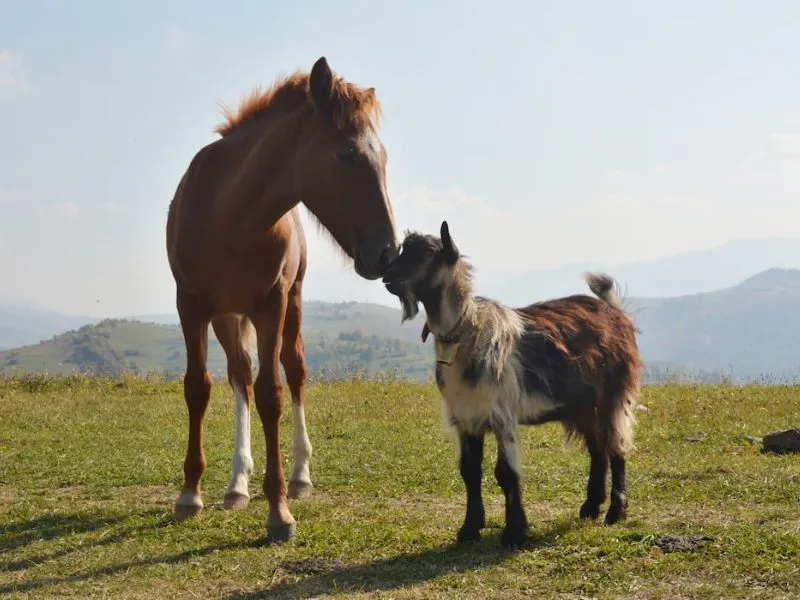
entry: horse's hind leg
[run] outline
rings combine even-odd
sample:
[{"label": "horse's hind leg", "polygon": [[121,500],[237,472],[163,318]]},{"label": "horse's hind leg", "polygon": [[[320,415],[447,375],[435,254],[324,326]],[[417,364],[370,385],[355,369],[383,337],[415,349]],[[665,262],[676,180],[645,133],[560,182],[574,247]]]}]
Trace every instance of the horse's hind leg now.
[{"label": "horse's hind leg", "polygon": [[206,461],[203,449],[203,419],[210,399],[211,379],[206,369],[208,321],[194,310],[179,295],[178,302],[178,310],[186,348],[187,362],[183,388],[189,419],[187,450],[184,462],[184,484],[174,509],[174,518],[179,521],[197,515],[204,507],[201,495],[200,480],[206,467]]},{"label": "horse's hind leg", "polygon": [[286,318],[284,327],[281,359],[286,375],[287,382],[291,391],[294,425],[292,452],[294,464],[288,487],[288,498],[302,498],[311,494],[312,488],[309,465],[312,454],[312,447],[307,432],[304,408],[304,388],[307,375],[307,366],[304,354],[304,343],[301,330],[302,316],[302,282],[297,280],[289,291]]},{"label": "horse's hind leg", "polygon": [[249,482],[253,469],[250,429],[253,392],[252,364],[248,350],[244,342],[243,328],[249,327],[249,321],[241,321],[238,316],[230,315],[216,318],[212,322],[213,329],[226,355],[229,384],[233,390],[236,409],[234,443],[231,465],[231,478],[223,498],[223,507],[227,509],[244,509],[250,501]]}]

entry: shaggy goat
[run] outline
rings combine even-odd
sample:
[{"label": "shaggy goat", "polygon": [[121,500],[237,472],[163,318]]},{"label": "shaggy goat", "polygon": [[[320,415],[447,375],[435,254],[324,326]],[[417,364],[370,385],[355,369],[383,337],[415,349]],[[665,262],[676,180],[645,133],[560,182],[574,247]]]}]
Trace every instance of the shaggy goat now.
[{"label": "shaggy goat", "polygon": [[610,505],[604,520],[609,525],[627,517],[626,454],[633,446],[634,405],[638,397],[641,365],[633,322],[622,308],[612,279],[606,275],[586,274],[587,285],[601,300],[582,294],[535,303],[523,308],[510,308],[494,300],[473,296],[471,266],[458,252],[445,221],[441,226],[441,237],[408,232],[398,257],[383,280],[388,291],[401,299],[404,321],[415,316],[421,301],[427,314],[421,341],[434,334],[436,363],[435,376],[449,423],[458,431],[460,447],[460,471],[466,487],[467,503],[465,520],[458,533],[458,541],[478,540],[485,521],[481,485],[484,433],[491,428],[498,442],[498,455],[494,473],[505,497],[505,527],[500,541],[506,548],[524,543],[527,533],[527,520],[521,499],[518,424],[533,425],[560,420],[570,438],[582,435],[591,459],[585,503],[580,508],[580,517],[596,519],[606,498],[606,477],[610,465],[612,485]]}]

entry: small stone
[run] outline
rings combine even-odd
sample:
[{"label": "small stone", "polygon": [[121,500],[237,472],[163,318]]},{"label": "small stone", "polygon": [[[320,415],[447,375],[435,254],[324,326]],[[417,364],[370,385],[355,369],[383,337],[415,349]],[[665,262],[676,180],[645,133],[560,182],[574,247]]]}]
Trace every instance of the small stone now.
[{"label": "small stone", "polygon": [[763,441],[764,450],[769,452],[780,453],[800,452],[800,429],[794,428],[785,431],[773,432],[764,436]]},{"label": "small stone", "polygon": [[704,535],[666,535],[654,541],[654,545],[660,548],[664,553],[675,552],[684,552],[694,550],[700,547],[704,541],[714,541],[714,538]]},{"label": "small stone", "polygon": [[700,442],[704,440],[706,436],[706,434],[702,432],[697,432],[686,437],[684,441],[693,442]]}]

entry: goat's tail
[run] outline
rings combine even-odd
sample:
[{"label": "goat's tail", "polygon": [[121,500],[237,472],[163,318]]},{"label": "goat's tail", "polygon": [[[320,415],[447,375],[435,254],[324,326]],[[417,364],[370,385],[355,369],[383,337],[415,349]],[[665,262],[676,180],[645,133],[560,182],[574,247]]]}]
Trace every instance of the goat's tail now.
[{"label": "goat's tail", "polygon": [[586,272],[583,277],[590,289],[597,297],[616,308],[625,311],[622,304],[621,295],[618,290],[618,286],[613,278],[607,274]]},{"label": "goat's tail", "polygon": [[634,319],[624,306],[617,282],[610,276],[606,274],[588,272],[584,274],[584,279],[593,293],[600,299],[623,313],[633,325],[636,333],[642,333],[635,325]]}]

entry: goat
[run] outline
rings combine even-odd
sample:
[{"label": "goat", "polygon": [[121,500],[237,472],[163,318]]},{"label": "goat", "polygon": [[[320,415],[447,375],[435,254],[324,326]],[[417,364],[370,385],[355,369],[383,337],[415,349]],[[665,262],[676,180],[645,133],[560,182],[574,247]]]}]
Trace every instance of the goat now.
[{"label": "goat", "polygon": [[440,237],[407,231],[399,254],[382,280],[387,290],[401,300],[404,321],[415,317],[422,302],[427,318],[421,334],[424,344],[431,333],[435,341],[435,381],[440,392],[446,419],[458,434],[460,449],[460,472],[467,492],[466,516],[457,536],[458,542],[479,541],[485,518],[481,487],[484,434],[490,429],[497,439],[498,453],[494,474],[505,496],[505,524],[500,543],[506,548],[522,545],[527,537],[527,520],[521,499],[518,425],[535,425],[557,421],[563,424],[568,440],[581,435],[591,456],[586,499],[579,512],[581,518],[596,519],[606,498],[606,476],[611,465],[611,498],[604,522],[609,525],[627,517],[626,455],[633,447],[634,407],[638,399],[642,367],[632,319],[623,309],[612,278],[602,274],[585,274],[588,286],[599,299],[586,295],[575,295],[535,303],[522,308],[510,308],[497,301],[473,295],[472,265],[458,251],[445,220],[441,225]]}]

